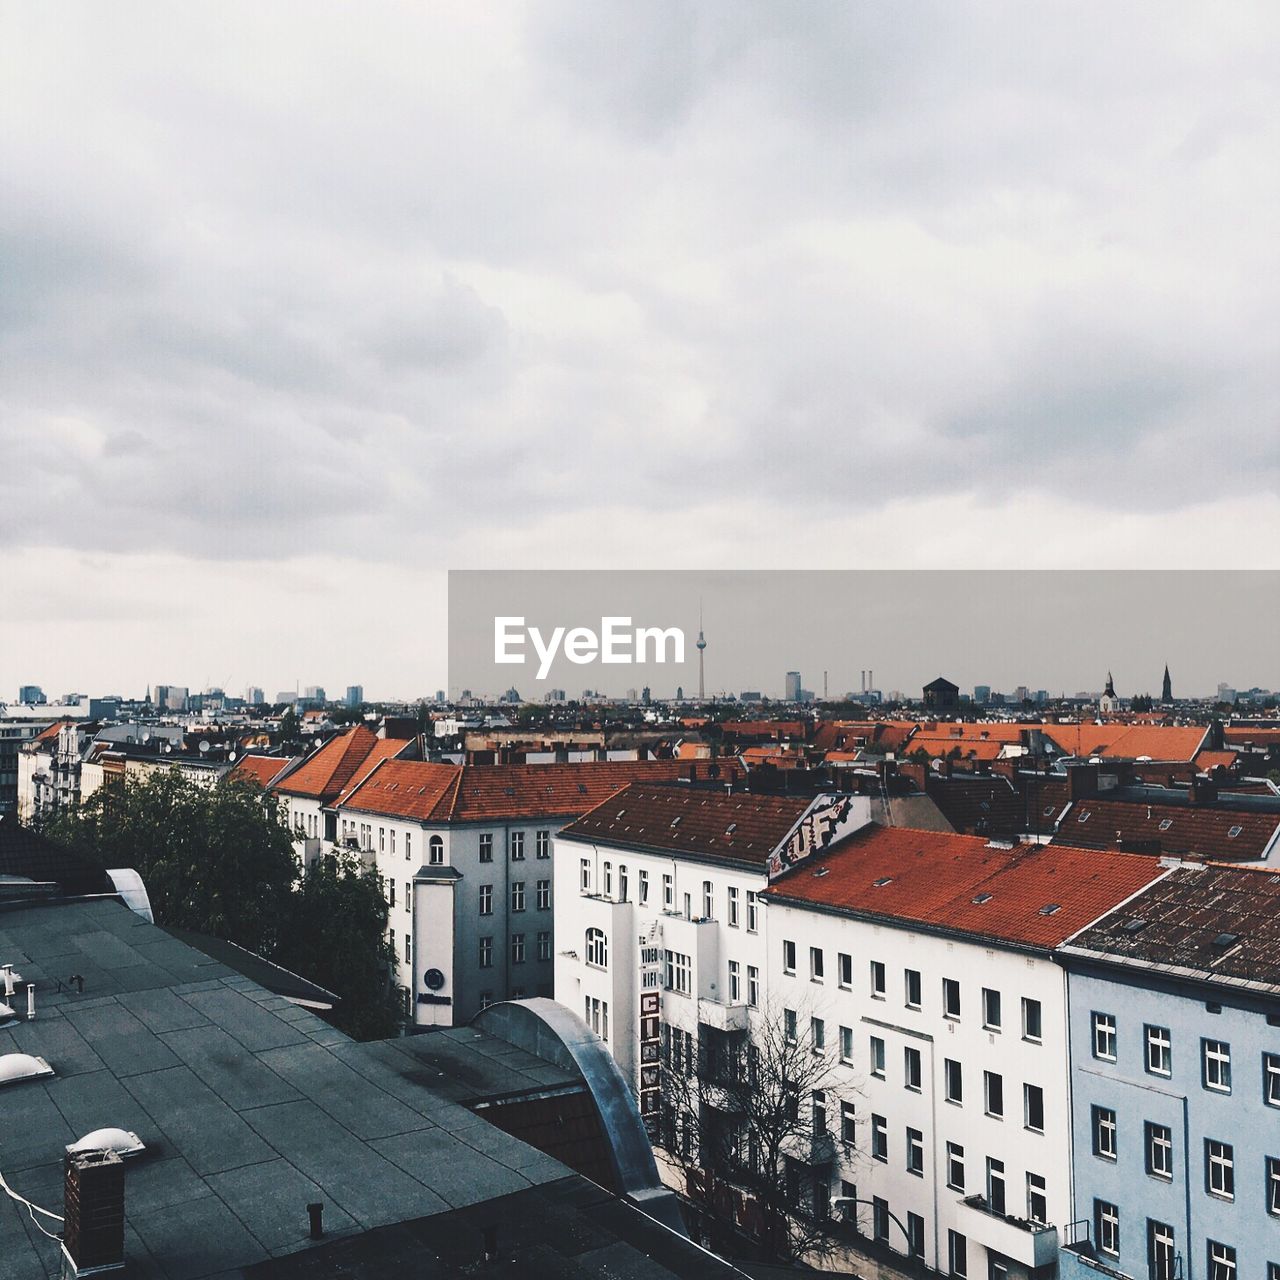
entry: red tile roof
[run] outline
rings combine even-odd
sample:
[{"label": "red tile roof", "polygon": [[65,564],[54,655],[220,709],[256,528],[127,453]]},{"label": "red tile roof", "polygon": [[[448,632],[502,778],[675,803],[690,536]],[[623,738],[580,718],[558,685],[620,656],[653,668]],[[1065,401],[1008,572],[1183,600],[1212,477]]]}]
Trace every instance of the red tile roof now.
[{"label": "red tile roof", "polygon": [[463,766],[439,763],[387,760],[350,791],[341,802],[344,810],[376,813],[427,822],[456,822],[532,818],[575,818],[634,781],[663,782],[689,776],[690,763],[677,761],[625,761]]},{"label": "red tile roof", "polygon": [[1209,805],[1142,803],[1090,798],[1076,801],[1066,813],[1053,843],[1093,849],[1126,846],[1154,854],[1193,854],[1225,861],[1248,861],[1262,858],[1280,828],[1280,814],[1243,808],[1236,809],[1219,802]]},{"label": "red tile roof", "polygon": [[254,755],[246,755],[241,758],[229,772],[228,777],[234,781],[253,781],[265,789],[286,768],[293,763],[295,758],[289,757]]},{"label": "red tile roof", "polygon": [[564,828],[562,834],[619,846],[685,853],[754,863],[764,868],[771,853],[778,847],[809,807],[813,797],[718,791],[680,786],[654,786],[637,783],[612,796]]},{"label": "red tile roof", "polygon": [[1046,725],[1044,732],[1068,755],[1085,756],[1098,755],[1102,757],[1172,761],[1189,761],[1194,759],[1208,735],[1207,728],[1196,726],[1165,726],[1106,724],[1082,724],[1078,725]]},{"label": "red tile roof", "polygon": [[1040,948],[1055,947],[1164,873],[1152,859],[1117,853],[1100,853],[1053,846],[993,847],[980,837],[872,825],[846,839],[828,854],[802,865],[774,882],[765,896],[794,906],[814,905],[869,918],[889,919]]},{"label": "red tile roof", "polygon": [[1250,743],[1258,747],[1280,745],[1280,726],[1273,727],[1231,726],[1224,726],[1223,734],[1225,742],[1242,746]]},{"label": "red tile roof", "polygon": [[331,739],[309,757],[303,764],[280,783],[276,790],[284,794],[317,799],[329,804],[338,798],[373,751],[380,750],[379,742],[396,743],[398,751],[409,745],[407,740],[380,739],[365,726],[357,726]]},{"label": "red tile roof", "polygon": [[1230,769],[1234,766],[1238,757],[1238,753],[1230,750],[1222,751],[1204,750],[1199,752],[1195,758],[1195,762],[1199,769],[1206,771],[1218,767]]}]

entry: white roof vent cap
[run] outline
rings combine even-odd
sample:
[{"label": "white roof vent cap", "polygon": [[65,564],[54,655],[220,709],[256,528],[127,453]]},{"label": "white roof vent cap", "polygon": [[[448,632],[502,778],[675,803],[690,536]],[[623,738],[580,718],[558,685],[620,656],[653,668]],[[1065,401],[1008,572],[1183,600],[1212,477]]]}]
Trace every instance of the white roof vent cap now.
[{"label": "white roof vent cap", "polygon": [[0,1054],[0,1086],[30,1079],[46,1078],[55,1074],[49,1064],[43,1058],[22,1053]]},{"label": "white roof vent cap", "polygon": [[135,1133],[118,1128],[108,1127],[91,1132],[66,1148],[68,1153],[73,1154],[101,1151],[110,1151],[121,1156],[131,1156],[140,1154],[146,1150],[145,1146]]}]

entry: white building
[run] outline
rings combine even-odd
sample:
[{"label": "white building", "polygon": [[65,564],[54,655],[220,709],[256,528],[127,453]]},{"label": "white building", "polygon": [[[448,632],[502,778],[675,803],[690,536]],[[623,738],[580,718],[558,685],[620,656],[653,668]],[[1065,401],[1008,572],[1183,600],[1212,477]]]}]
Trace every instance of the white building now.
[{"label": "white building", "polygon": [[553,994],[553,838],[561,827],[635,779],[674,780],[684,767],[675,761],[469,766],[385,758],[335,804],[336,840],[359,851],[384,877],[390,911],[389,938],[398,958],[398,980],[415,1024],[422,1026],[462,1025],[491,1002]]},{"label": "white building", "polygon": [[556,998],[581,1015],[600,1034],[640,1098],[642,1115],[655,1133],[658,1102],[656,1045],[665,1028],[697,1039],[700,1024],[725,1033],[747,1030],[750,1009],[762,1004],[768,955],[761,895],[774,874],[871,820],[869,797],[787,796],[635,784],[567,827],[557,840],[556,869],[557,919]]}]

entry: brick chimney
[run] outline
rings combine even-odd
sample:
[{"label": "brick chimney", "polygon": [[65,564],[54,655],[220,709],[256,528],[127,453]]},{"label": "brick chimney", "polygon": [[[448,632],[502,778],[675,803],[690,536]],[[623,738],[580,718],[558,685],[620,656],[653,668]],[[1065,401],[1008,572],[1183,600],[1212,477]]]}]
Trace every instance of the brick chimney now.
[{"label": "brick chimney", "polygon": [[92,1274],[124,1272],[124,1166],[121,1157],[113,1151],[93,1151],[66,1155],[65,1162],[64,1280]]},{"label": "brick chimney", "polygon": [[1195,777],[1191,780],[1189,791],[1189,799],[1192,806],[1210,803],[1218,799],[1218,788],[1216,783],[1207,778]]}]

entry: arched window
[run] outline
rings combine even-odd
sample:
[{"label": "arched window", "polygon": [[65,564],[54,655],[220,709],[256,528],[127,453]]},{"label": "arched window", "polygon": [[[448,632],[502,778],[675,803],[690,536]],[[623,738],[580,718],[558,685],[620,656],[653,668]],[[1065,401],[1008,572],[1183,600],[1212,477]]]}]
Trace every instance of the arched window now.
[{"label": "arched window", "polygon": [[600,929],[592,927],[586,930],[585,949],[586,963],[595,967],[606,968],[608,960],[608,943],[606,934]]},{"label": "arched window", "polygon": [[429,862],[433,865],[442,865],[444,861],[443,839],[438,835],[431,835],[429,842]]}]

